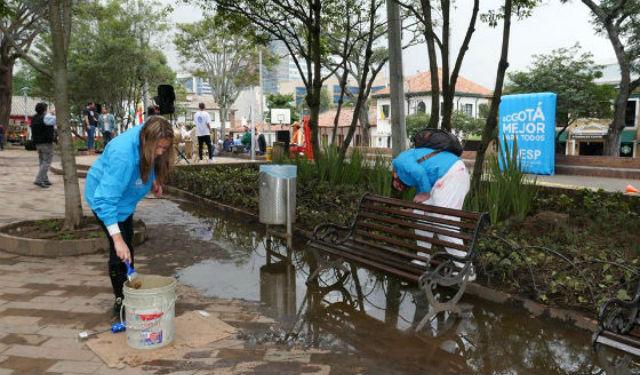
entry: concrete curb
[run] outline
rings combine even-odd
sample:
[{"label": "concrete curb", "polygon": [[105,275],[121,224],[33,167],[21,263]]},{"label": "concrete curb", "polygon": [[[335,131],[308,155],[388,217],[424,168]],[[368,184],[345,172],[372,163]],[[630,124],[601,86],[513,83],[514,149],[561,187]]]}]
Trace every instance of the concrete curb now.
[{"label": "concrete curb", "polygon": [[[19,221],[0,226],[0,250],[10,253],[24,256],[52,258],[57,257],[75,256],[95,253],[108,250],[109,244],[106,238],[102,236],[96,238],[69,240],[35,239],[15,236],[7,234],[6,231],[21,225],[33,221]],[[146,225],[141,221],[136,221],[134,231],[134,247],[145,242],[147,238]]]}]

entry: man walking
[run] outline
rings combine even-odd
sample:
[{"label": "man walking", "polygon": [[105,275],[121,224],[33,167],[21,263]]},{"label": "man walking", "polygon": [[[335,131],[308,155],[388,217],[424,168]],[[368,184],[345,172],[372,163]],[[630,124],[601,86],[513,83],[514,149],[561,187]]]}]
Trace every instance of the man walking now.
[{"label": "man walking", "polygon": [[208,159],[212,161],[213,153],[211,138],[211,129],[210,125],[211,121],[210,116],[205,110],[205,106],[204,103],[199,103],[199,111],[196,112],[194,116],[194,122],[196,126],[196,133],[198,141],[198,145],[199,159],[203,161],[203,144],[206,143],[208,151]]},{"label": "man walking", "polygon": [[107,106],[106,105],[102,107],[102,112],[99,117],[98,122],[98,126],[101,131],[103,137],[104,145],[104,149],[113,137],[113,133],[115,129],[115,117],[109,113]]},{"label": "man walking", "polygon": [[39,169],[34,184],[42,188],[47,188],[51,185],[47,174],[52,160],[53,152],[54,126],[46,125],[44,119],[47,109],[47,104],[43,103],[38,103],[35,108],[36,113],[33,117],[31,125],[33,142],[38,152],[39,160]]},{"label": "man walking", "polygon": [[94,148],[95,132],[98,122],[96,111],[95,103],[89,102],[86,108],[83,112],[83,124],[86,131],[87,137],[86,143],[88,151],[92,151]]}]

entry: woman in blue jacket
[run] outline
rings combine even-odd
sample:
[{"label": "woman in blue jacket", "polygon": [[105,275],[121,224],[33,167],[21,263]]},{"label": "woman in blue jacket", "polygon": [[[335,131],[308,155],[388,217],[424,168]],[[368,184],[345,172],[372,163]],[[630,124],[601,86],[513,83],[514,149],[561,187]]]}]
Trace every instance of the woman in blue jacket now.
[{"label": "woman in blue jacket", "polygon": [[115,296],[114,314],[119,313],[123,297],[123,285],[127,278],[125,262],[130,262],[133,266],[133,214],[137,204],[151,189],[159,197],[162,193],[162,186],[165,182],[175,159],[172,145],[174,135],[171,124],[164,118],[153,115],[143,126],[133,127],[112,140],[91,167],[86,178],[85,198],[106,233],[110,245],[109,274]]}]

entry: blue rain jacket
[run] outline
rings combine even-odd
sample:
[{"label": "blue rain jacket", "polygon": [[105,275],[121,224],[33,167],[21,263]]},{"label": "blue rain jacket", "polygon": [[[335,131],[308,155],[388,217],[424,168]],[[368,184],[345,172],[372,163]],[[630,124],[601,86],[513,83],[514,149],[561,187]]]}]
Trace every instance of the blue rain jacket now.
[{"label": "blue rain jacket", "polygon": [[123,221],[133,213],[138,203],[150,190],[156,174],[152,168],[147,183],[142,182],[140,174],[140,134],[143,127],[139,126],[130,129],[110,141],[101,156],[94,162],[87,175],[85,187],[85,198],[91,208],[102,222],[107,226]]},{"label": "blue rain jacket", "polygon": [[420,163],[417,162],[422,157],[435,151],[429,148],[413,148],[405,151],[398,155],[392,162],[393,167],[397,174],[399,179],[406,185],[410,187],[415,187],[418,193],[430,193],[437,180],[443,177],[449,170],[460,158],[454,154],[446,151],[440,153]]}]

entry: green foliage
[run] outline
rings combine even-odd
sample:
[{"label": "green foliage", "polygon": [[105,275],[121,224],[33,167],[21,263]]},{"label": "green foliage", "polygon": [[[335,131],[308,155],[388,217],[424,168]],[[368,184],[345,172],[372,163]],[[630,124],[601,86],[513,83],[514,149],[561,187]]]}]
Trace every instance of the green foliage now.
[{"label": "green foliage", "polygon": [[616,297],[627,299],[639,280],[639,259],[636,245],[640,240],[640,199],[601,191],[582,190],[578,191],[540,188],[533,213],[523,220],[500,223],[485,232],[479,244],[480,264],[483,284],[536,299],[544,303],[569,308],[575,308],[595,312],[605,299]]},{"label": "green foliage", "polygon": [[[207,14],[203,20],[194,23],[182,24],[177,25],[178,30],[174,38],[174,44],[182,59],[182,63],[197,75],[205,78],[212,88],[213,97],[224,112],[235,102],[239,94],[243,89],[256,85],[259,81],[259,72],[256,68],[259,60],[259,46],[265,44],[266,40],[246,18],[236,14]],[[271,56],[266,49],[262,48],[266,67],[270,66]]]},{"label": "green foliage", "polygon": [[488,171],[485,183],[481,184],[480,189],[474,194],[470,194],[467,198],[466,207],[475,211],[488,212],[492,223],[497,224],[509,219],[523,220],[531,212],[537,192],[535,181],[522,172],[520,162],[518,158],[518,148],[516,143],[511,151],[505,141],[505,150],[489,158]]},{"label": "green foliage", "polygon": [[276,93],[267,95],[267,110],[264,115],[265,121],[271,121],[270,114],[271,116],[271,109],[277,108],[282,109],[290,109],[291,113],[291,123],[301,120],[297,110],[295,103],[295,97],[291,94],[284,94]]},{"label": "green foliage", "polygon": [[406,121],[406,127],[407,135],[410,140],[413,140],[413,137],[421,130],[427,127],[429,123],[430,119],[429,115],[425,113],[417,113],[406,116],[405,123]]},{"label": "green foliage", "polygon": [[596,84],[594,81],[602,76],[601,66],[595,64],[591,53],[582,53],[581,45],[577,44],[570,48],[563,48],[557,49],[546,55],[535,55],[533,64],[528,72],[516,72],[508,74],[510,82],[505,89],[505,93],[509,94],[539,92],[553,92],[557,94],[557,120],[559,126],[567,126],[579,118],[610,118],[612,114],[612,102],[616,94],[616,89],[612,86]]},{"label": "green foliage", "polygon": [[485,124],[486,118],[475,118],[466,114],[465,112],[459,111],[455,111],[452,113],[451,126],[453,131],[457,134],[462,134],[465,138],[475,136],[481,135]]},{"label": "green foliage", "polygon": [[[326,86],[323,86],[320,93],[320,113],[325,112],[333,107],[333,99],[328,90]],[[307,114],[310,110],[307,102],[306,97],[298,107],[298,111],[302,110],[303,113]]]},{"label": "green foliage", "polygon": [[34,74],[33,69],[28,66],[19,66],[19,70],[14,71],[12,85],[12,95],[17,96],[22,96],[23,94],[21,89],[26,87],[31,89],[34,85],[34,81],[35,77]]},{"label": "green foliage", "polygon": [[[171,9],[154,0],[133,0],[121,1],[111,0],[103,3],[91,2],[81,2],[76,5],[68,61],[70,102],[73,112],[77,113],[90,101],[107,104],[117,117],[124,117],[126,110],[122,104],[126,102],[135,103],[141,100],[143,83],[146,79],[153,95],[153,89],[159,84],[174,84],[176,77],[175,73],[169,66],[165,56],[157,42],[168,28],[167,18]],[[40,73],[36,73],[33,93],[51,99],[54,93],[53,81]],[[38,49],[47,50],[51,49],[47,37]],[[49,57],[45,54],[40,57],[44,64],[49,63]]]}]

